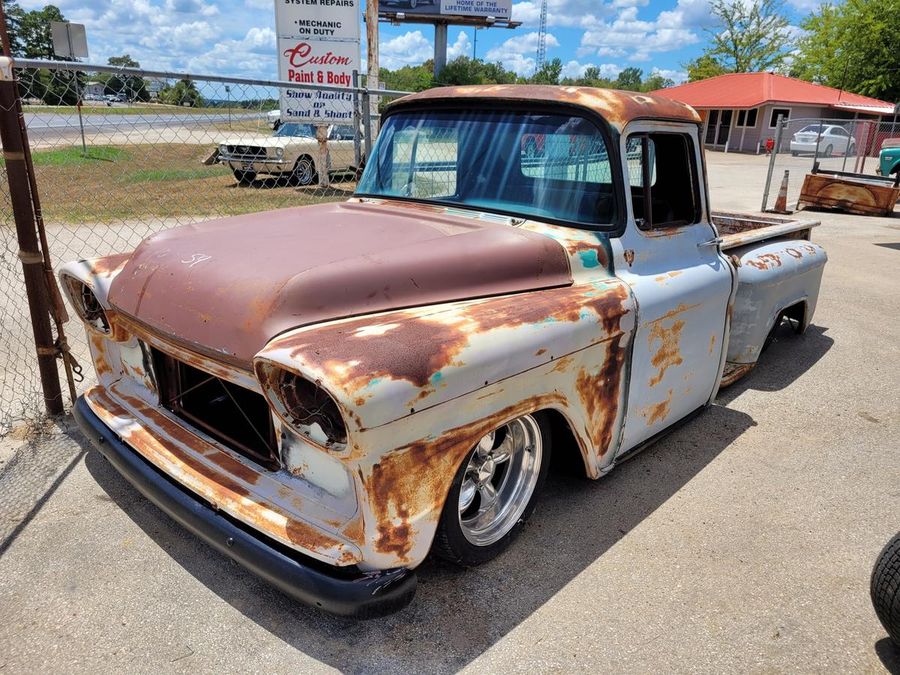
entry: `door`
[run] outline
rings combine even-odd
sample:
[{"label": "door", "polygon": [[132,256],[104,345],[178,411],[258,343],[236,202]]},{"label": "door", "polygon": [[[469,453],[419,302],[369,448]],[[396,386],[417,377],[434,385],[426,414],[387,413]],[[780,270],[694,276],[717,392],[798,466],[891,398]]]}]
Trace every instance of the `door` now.
[{"label": "door", "polygon": [[627,408],[620,453],[629,450],[708,402],[716,389],[723,364],[727,309],[734,288],[733,268],[717,249],[715,228],[709,222],[697,126],[656,122],[630,125],[623,137],[623,152],[633,158],[624,165],[629,174],[629,218],[625,233],[613,243],[617,275],[631,286],[639,309],[633,346]]},{"label": "door", "polygon": [[331,171],[343,171],[354,165],[354,138],[353,127],[349,125],[334,125],[329,132],[329,139],[328,143],[330,162]]},{"label": "door", "polygon": [[705,145],[714,145],[716,136],[716,131],[718,124],[719,110],[710,110],[707,123],[705,138]]},{"label": "door", "polygon": [[716,141],[715,145],[719,146],[723,146],[728,142],[731,126],[733,110],[723,110],[721,113],[721,118],[716,137]]}]

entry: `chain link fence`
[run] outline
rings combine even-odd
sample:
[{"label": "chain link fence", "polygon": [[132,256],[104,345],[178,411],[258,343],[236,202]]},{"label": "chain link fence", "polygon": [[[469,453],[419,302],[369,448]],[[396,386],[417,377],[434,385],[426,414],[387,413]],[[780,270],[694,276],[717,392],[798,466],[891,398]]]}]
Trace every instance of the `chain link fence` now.
[{"label": "chain link fence", "polygon": [[[68,63],[17,60],[16,71],[52,262],[56,269],[67,261],[133,250],[145,237],[167,228],[218,217],[345,199],[353,193],[361,166],[376,130],[377,117],[369,114],[370,95],[365,88],[338,89],[283,82],[155,72],[146,70]],[[0,436],[18,420],[36,419],[44,407],[4,163],[0,170],[0,391]],[[278,106],[283,94],[326,100],[347,110],[342,122],[324,127],[283,118]],[[76,360],[84,366],[84,388],[93,374],[82,327],[74,320],[67,325],[67,337]],[[381,103],[405,92],[377,92]]]},{"label": "chain link fence", "polygon": [[768,176],[764,192],[762,211],[772,208],[778,195],[785,171],[790,171],[786,206],[791,210],[795,210],[799,199],[804,177],[813,170],[814,163],[821,172],[836,171],[874,175],[878,166],[878,156],[885,140],[894,137],[900,137],[900,124],[889,121],[835,119],[782,119],[769,139],[761,141],[764,150],[771,153]]}]

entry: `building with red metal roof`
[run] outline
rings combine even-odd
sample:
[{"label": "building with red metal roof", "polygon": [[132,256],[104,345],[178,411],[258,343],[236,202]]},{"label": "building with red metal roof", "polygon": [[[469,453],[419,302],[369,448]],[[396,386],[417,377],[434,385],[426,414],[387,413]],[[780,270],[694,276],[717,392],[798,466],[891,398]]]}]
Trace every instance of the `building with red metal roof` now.
[{"label": "building with red metal roof", "polygon": [[884,101],[797,79],[771,73],[760,72],[727,74],[651,92],[691,105],[699,112],[704,122],[704,139],[707,147],[734,151],[757,152],[764,146],[766,139],[774,137],[778,116],[791,120],[833,120],[878,119],[894,115],[894,105]]}]

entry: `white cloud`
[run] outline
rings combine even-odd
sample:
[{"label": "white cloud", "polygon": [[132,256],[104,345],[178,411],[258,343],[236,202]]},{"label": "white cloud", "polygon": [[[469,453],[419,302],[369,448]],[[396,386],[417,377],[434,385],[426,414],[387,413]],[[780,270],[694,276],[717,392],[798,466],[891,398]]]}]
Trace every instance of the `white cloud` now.
[{"label": "white cloud", "polygon": [[433,45],[431,41],[425,38],[420,30],[415,30],[396,37],[380,44],[379,55],[379,66],[391,69],[396,69],[405,65],[421,64],[428,59],[433,57]]},{"label": "white cloud", "polygon": [[639,19],[637,6],[633,5],[621,8],[613,20],[602,23],[584,32],[577,53],[581,57],[593,54],[603,57],[625,57],[634,62],[648,61],[653,53],[671,51],[699,41],[696,30],[701,24],[700,6],[704,8],[704,16],[708,21],[708,0],[679,0],[675,9],[661,12],[654,21]]},{"label": "white cloud", "polygon": [[[610,6],[599,0],[548,0],[547,25],[551,27],[580,27],[585,28],[600,21],[601,18],[609,15],[611,11]],[[541,7],[541,0],[526,0],[514,4],[512,8],[512,18],[517,21],[522,21],[526,27],[537,27],[539,23]],[[625,0],[625,1],[646,4],[647,0]]]},{"label": "white cloud", "polygon": [[[500,62],[505,68],[523,76],[532,74],[536,66],[535,60],[539,36],[538,32],[533,32],[509,39],[488,51],[486,57],[487,62]],[[559,47],[559,43],[556,37],[551,33],[546,33],[545,44],[548,49]]]},{"label": "white cloud", "polygon": [[676,85],[684,82],[688,79],[688,74],[686,71],[671,69],[667,69],[653,68],[650,74],[653,75],[659,75],[664,78],[672,80]]},{"label": "white cloud", "polygon": [[454,60],[460,56],[471,56],[472,50],[472,46],[467,32],[460,30],[453,44],[448,45],[447,56],[448,61]]}]

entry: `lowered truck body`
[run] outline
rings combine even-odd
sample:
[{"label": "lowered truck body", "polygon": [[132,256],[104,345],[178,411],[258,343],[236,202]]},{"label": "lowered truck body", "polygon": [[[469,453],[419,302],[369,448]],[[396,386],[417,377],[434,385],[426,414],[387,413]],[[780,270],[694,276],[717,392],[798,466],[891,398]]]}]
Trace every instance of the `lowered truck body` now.
[{"label": "lowered truck body", "polygon": [[430,552],[467,566],[485,562],[507,547],[532,512],[553,451],[577,453],[589,478],[599,478],[628,456],[711,403],[722,383],[733,382],[754,367],[771,331],[786,317],[802,333],[813,316],[826,253],[809,239],[815,222],[710,213],[697,114],[670,100],[631,93],[579,88],[492,86],[433,90],[402,99],[391,107],[356,195],[347,202],[236,217],[175,229],[149,238],[131,254],[71,263],[61,273],[67,293],[87,327],[99,384],[84,395],[75,410],[83,428],[124,475],[186,527],[295,597],[337,613],[364,616],[393,611],[412,599],[415,569]]}]

